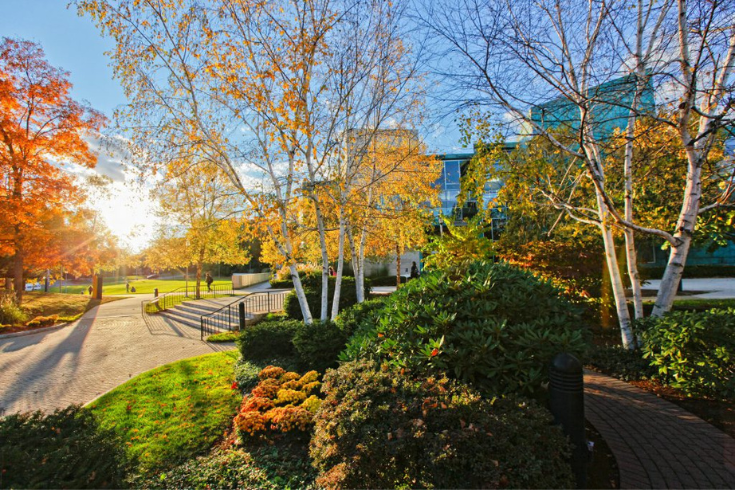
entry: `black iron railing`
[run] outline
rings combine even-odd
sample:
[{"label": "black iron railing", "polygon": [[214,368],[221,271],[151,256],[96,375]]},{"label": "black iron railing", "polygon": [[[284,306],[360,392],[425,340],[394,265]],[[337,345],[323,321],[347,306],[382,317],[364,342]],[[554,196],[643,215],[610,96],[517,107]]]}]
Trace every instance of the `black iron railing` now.
[{"label": "black iron railing", "polygon": [[186,287],[178,288],[151,300],[145,300],[141,302],[142,315],[157,313],[173,307],[186,301],[201,299],[210,299],[236,295],[230,285],[211,286],[211,289],[207,289],[206,285],[202,285],[197,294],[196,285]]},{"label": "black iron railing", "polygon": [[244,328],[248,321],[254,319],[256,315],[279,311],[283,311],[284,299],[288,291],[284,289],[279,291],[272,291],[254,292],[236,300],[211,313],[201,317],[201,339],[213,334],[225,331],[238,331]]}]

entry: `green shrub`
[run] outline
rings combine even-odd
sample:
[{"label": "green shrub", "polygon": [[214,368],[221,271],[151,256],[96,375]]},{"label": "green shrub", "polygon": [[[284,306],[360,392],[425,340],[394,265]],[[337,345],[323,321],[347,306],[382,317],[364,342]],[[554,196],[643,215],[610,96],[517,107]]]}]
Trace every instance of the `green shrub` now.
[{"label": "green shrub", "polygon": [[366,322],[370,324],[374,324],[377,318],[378,313],[385,305],[386,298],[376,298],[356,304],[340,312],[336,321],[339,326],[345,333],[348,337],[355,333],[362,324]]},{"label": "green shrub", "polygon": [[571,488],[573,481],[570,468],[566,460],[568,445],[560,430],[551,425],[551,414],[534,403],[516,398],[487,399],[466,385],[443,378],[412,379],[395,369],[380,369],[376,363],[360,361],[345,364],[325,375],[323,391],[327,394],[316,417],[316,424],[310,447],[313,464],[321,472],[316,484],[329,488]]},{"label": "green shrub", "polygon": [[[320,274],[311,274],[305,274],[302,278],[302,283],[307,300],[313,318],[317,320],[320,316],[321,306],[321,286],[322,278]],[[342,278],[340,298],[340,311],[341,311],[357,303],[357,298],[355,281],[354,277],[344,276]],[[304,319],[294,290],[286,296],[284,303],[284,310],[288,317],[294,319],[300,320]],[[335,286],[336,277],[330,277],[328,289],[328,311],[331,313],[332,302]],[[365,278],[365,297],[370,290],[370,280]]]},{"label": "green shrub", "polygon": [[124,444],[113,431],[101,429],[98,422],[91,412],[78,406],[71,406],[48,415],[40,412],[10,415],[0,420],[0,487],[5,488],[118,488],[124,485],[127,463]]},{"label": "green shrub", "polygon": [[620,379],[628,381],[648,379],[654,376],[655,370],[651,368],[648,360],[644,359],[640,349],[630,350],[626,349],[621,346],[611,345],[613,346],[595,347],[587,354],[585,364],[590,366],[594,369],[601,372]]},{"label": "green shrub", "polygon": [[239,338],[236,342],[243,358],[247,360],[253,360],[283,357],[293,357],[295,353],[292,341],[297,330],[302,326],[302,322],[294,320],[282,320],[262,322],[252,327],[248,327],[242,331]]},{"label": "green shrub", "polygon": [[0,300],[0,324],[6,324],[11,326],[22,325],[28,320],[27,315],[13,300],[7,299],[9,300]]},{"label": "green shrub", "polygon": [[366,327],[353,335],[341,360],[364,357],[384,360],[394,365],[420,372],[445,372],[491,394],[518,393],[531,395],[538,393],[547,379],[547,369],[552,358],[561,351],[579,355],[585,345],[577,308],[559,295],[559,291],[549,283],[526,271],[508,265],[478,262],[465,269],[453,269],[424,274],[421,278],[412,281],[389,297],[374,328]]},{"label": "green shrub", "polygon": [[348,336],[336,323],[328,321],[324,322],[315,321],[311,324],[301,326],[297,331],[293,339],[293,343],[301,370],[314,370],[322,372],[330,368],[336,367],[340,352],[344,349]]},{"label": "green shrub", "polygon": [[171,470],[139,483],[141,488],[195,488],[199,489],[208,488],[244,488],[277,489],[278,487],[269,481],[265,472],[259,468],[251,455],[242,449],[231,449],[227,450],[215,449],[212,454],[193,459]]},{"label": "green shrub", "polygon": [[654,377],[664,383],[681,390],[686,394],[728,399],[735,397],[735,309],[731,308],[701,312],[671,312],[660,318],[650,317],[637,324],[642,345],[643,355],[657,371]]}]

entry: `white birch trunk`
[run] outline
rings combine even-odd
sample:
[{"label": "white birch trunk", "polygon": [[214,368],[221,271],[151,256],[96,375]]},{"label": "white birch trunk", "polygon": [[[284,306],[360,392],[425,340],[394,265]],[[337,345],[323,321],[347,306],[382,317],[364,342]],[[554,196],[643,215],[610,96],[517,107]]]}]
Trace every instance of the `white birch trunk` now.
[{"label": "white birch trunk", "polygon": [[[624,163],[625,192],[624,201],[624,212],[625,220],[631,223],[633,222],[633,144],[635,133],[636,114],[639,96],[639,87],[640,81],[636,81],[636,93],[634,98],[633,107],[630,112],[628,120],[627,135]],[[630,282],[634,307],[635,319],[642,319],[644,316],[641,285],[639,273],[637,265],[637,254],[635,246],[635,239],[634,230],[627,227],[624,230],[627,268]]]},{"label": "white birch trunk", "polygon": [[699,209],[701,196],[701,172],[700,155],[698,151],[691,147],[686,149],[689,162],[689,169],[687,176],[685,195],[677,226],[677,230],[674,236],[678,239],[678,244],[672,244],[669,258],[659,289],[654,307],[651,315],[659,317],[671,309],[679,286],[689,251]]},{"label": "white birch trunk", "polygon": [[344,246],[346,226],[344,215],[344,205],[340,209],[339,228],[338,259],[332,308],[331,319],[332,321],[336,320],[339,313],[339,304],[341,292],[341,285],[343,273],[344,259]]},{"label": "white birch trunk", "polygon": [[614,297],[623,347],[627,349],[634,349],[636,345],[631,326],[631,322],[623,285],[618,265],[615,249],[614,239],[610,228],[607,224],[608,216],[607,208],[598,191],[597,197],[605,255],[607,265]]}]

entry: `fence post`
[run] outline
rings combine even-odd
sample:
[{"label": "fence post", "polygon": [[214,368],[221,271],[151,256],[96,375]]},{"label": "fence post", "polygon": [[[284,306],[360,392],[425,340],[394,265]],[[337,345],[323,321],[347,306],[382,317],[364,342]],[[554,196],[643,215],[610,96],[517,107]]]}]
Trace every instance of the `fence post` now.
[{"label": "fence post", "polygon": [[572,468],[576,478],[577,488],[586,488],[586,476],[589,453],[585,433],[583,370],[581,362],[575,357],[567,353],[560,353],[552,360],[549,378],[549,400],[550,408],[555,424],[559,424],[574,446],[572,454]]},{"label": "fence post", "polygon": [[238,304],[239,320],[239,324],[238,329],[239,331],[243,331],[245,327],[245,306],[243,302],[242,302]]}]

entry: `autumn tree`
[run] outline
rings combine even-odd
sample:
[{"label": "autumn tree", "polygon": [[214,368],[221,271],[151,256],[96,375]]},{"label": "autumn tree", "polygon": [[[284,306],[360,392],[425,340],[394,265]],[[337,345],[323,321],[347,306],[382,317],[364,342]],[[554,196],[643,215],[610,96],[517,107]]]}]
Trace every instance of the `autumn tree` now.
[{"label": "autumn tree", "polygon": [[159,203],[159,213],[162,223],[158,237],[149,251],[147,265],[151,267],[162,268],[188,267],[190,263],[195,265],[195,296],[199,297],[204,264],[209,263],[243,264],[249,260],[247,253],[241,245],[243,240],[242,211],[238,207],[237,191],[232,188],[229,181],[218,167],[200,159],[195,155],[187,155],[166,165],[153,192]]},{"label": "autumn tree", "polygon": [[76,165],[91,168],[95,166],[97,159],[85,139],[100,130],[105,121],[103,115],[86,105],[73,100],[69,94],[71,87],[68,73],[49,64],[46,60],[42,49],[38,44],[27,41],[3,38],[0,44],[0,169],[3,178],[0,193],[0,225],[4,251],[13,255],[13,276],[17,299],[21,299],[24,289],[23,275],[29,255],[42,252],[51,243],[42,223],[47,218],[46,214],[56,209],[71,209],[81,203],[83,196],[65,167]]},{"label": "autumn tree", "polygon": [[[134,1],[79,0],[77,6],[118,42],[113,55],[116,72],[132,102],[119,116],[120,125],[142,150],[142,156],[171,151],[168,140],[196,146],[224,171],[243,199],[243,205],[260,224],[290,270],[305,322],[313,320],[298,274],[296,249],[291,230],[295,200],[303,196],[311,202],[321,257],[323,300],[319,317],[326,320],[329,255],[327,245],[326,203],[318,190],[331,180],[346,131],[353,128],[383,129],[397,114],[417,72],[410,65],[410,50],[399,42],[402,11],[391,2],[347,0],[278,1],[257,3],[222,0],[203,6],[191,0],[172,4],[153,0]],[[344,41],[348,35],[353,42],[346,51]],[[400,65],[385,60],[400,60]]]}]

